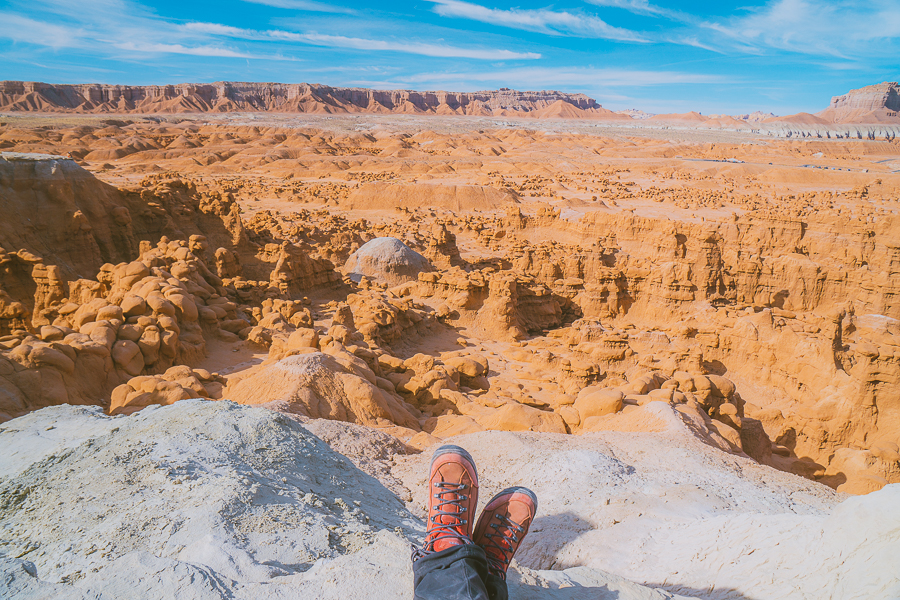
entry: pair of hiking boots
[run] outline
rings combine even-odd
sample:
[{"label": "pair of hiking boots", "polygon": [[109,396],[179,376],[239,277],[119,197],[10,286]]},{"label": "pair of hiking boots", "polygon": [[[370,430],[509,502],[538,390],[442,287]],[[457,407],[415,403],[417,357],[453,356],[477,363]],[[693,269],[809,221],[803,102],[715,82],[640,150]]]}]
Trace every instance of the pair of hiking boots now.
[{"label": "pair of hiking boots", "polygon": [[458,446],[446,445],[439,448],[432,458],[429,481],[428,526],[424,544],[418,555],[425,555],[465,544],[476,544],[484,550],[490,572],[504,580],[511,560],[527,534],[537,510],[537,498],[531,490],[523,487],[513,487],[503,490],[488,502],[474,527],[471,519],[478,503],[478,476],[474,461],[467,451]]}]

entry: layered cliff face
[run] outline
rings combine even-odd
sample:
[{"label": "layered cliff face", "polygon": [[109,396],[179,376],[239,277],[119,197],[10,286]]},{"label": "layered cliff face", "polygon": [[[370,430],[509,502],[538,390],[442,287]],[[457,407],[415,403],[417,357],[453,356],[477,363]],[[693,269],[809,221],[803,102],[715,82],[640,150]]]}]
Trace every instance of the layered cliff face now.
[{"label": "layered cliff face", "polygon": [[570,116],[600,116],[621,117],[604,109],[592,99],[582,94],[569,94],[552,91],[522,92],[505,88],[499,90],[467,93],[390,90],[385,91],[362,88],[344,88],[313,84],[218,82],[211,84],[184,84],[161,86],[131,86],[88,84],[74,85],[13,81],[2,81],[0,85],[0,110],[21,111],[95,113],[258,112],[317,113],[392,113],[487,116],[511,114],[532,115],[550,108],[560,114],[559,104],[567,105]]},{"label": "layered cliff face", "polygon": [[846,94],[833,97],[829,107],[816,115],[828,122],[841,123],[859,123],[900,122],[898,115],[900,111],[900,85],[896,82],[884,82],[879,84],[868,86],[851,91]]},{"label": "layered cliff face", "polygon": [[816,114],[802,113],[781,117],[759,112],[733,117],[717,114],[714,119],[692,112],[683,114],[651,115],[636,110],[614,112],[604,108],[589,96],[551,91],[519,91],[506,88],[471,93],[438,91],[386,90],[335,87],[318,84],[298,84],[235,82],[141,86],[90,84],[51,84],[39,82],[0,81],[0,111],[22,112],[90,114],[180,114],[250,112],[324,114],[397,114],[442,116],[519,117],[541,119],[600,119],[606,124],[629,128],[706,129],[733,131],[750,131],[776,137],[802,138],[894,140],[900,133],[897,84],[888,82],[852,91],[846,95],[834,97],[829,108]]},{"label": "layered cliff face", "polygon": [[[891,457],[900,432],[900,362],[898,353],[900,278],[900,220],[893,216],[877,222],[748,213],[730,223],[688,224],[628,215],[590,213],[575,224],[561,219],[552,225],[590,242],[615,231],[615,240],[606,240],[603,250],[588,252],[552,245],[526,250],[512,266],[550,287],[584,317],[657,327],[662,333],[658,341],[631,343],[631,348],[666,356],[685,372],[698,360],[711,372],[727,373],[734,381],[769,387],[769,394],[744,394],[743,416],[761,420],[772,440],[803,460],[789,464],[777,455],[772,460],[791,470],[858,492],[877,480],[892,480],[900,475],[900,469],[893,459],[883,463],[877,457],[884,443]],[[873,467],[866,479],[849,482],[840,466],[853,461]],[[617,371],[629,364],[618,356],[602,365],[609,371]],[[587,344],[584,351],[605,360],[606,354]],[[512,225],[527,231],[530,224],[517,219]]]}]

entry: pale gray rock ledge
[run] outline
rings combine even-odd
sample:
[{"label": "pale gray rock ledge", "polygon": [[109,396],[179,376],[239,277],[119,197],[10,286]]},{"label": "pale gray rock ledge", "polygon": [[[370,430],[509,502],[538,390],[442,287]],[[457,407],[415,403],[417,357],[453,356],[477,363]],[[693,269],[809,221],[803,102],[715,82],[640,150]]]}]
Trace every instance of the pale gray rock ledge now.
[{"label": "pale gray rock ledge", "polygon": [[[107,417],[97,408],[62,406],[43,409],[0,426],[0,599],[253,599],[262,598],[411,599],[409,543],[422,538],[423,481],[430,452],[409,456],[393,437],[360,426],[326,421],[298,422],[275,412],[231,403],[190,400],[167,407],[151,407],[128,417]],[[481,476],[481,505],[506,484],[533,486],[541,500],[540,515],[510,574],[512,599],[544,598],[618,600],[694,598],[749,600],[800,598],[900,598],[900,484],[863,497],[845,498],[818,484],[716,450],[694,438],[662,402],[646,408],[672,423],[665,433],[608,432],[579,436],[484,431],[455,439],[475,456]]]},{"label": "pale gray rock ledge", "polygon": [[[47,408],[0,425],[0,511],[0,597],[22,599],[93,599],[146,598],[207,599],[412,598],[409,542],[421,539],[424,527],[387,488],[293,420],[275,412],[231,403],[189,400],[167,407],[151,407],[128,417],[107,417],[97,408],[62,406]],[[679,597],[588,568],[541,572],[522,569],[509,575],[514,598],[607,598],[652,600]]]}]

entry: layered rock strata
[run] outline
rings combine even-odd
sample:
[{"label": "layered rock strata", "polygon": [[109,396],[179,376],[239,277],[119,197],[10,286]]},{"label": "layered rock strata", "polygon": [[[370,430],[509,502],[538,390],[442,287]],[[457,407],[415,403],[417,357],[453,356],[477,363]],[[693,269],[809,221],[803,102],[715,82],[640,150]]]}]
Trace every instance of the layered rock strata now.
[{"label": "layered rock strata", "polygon": [[102,113],[244,112],[377,113],[428,113],[442,115],[481,115],[533,113],[561,102],[579,111],[591,111],[595,114],[611,113],[583,94],[569,94],[552,91],[524,92],[507,89],[469,93],[442,92],[420,92],[405,90],[377,90],[362,88],[345,88],[303,83],[298,84],[223,82],[208,84],[183,84],[159,86],[136,86],[85,84],[76,85],[15,81],[2,81],[0,85],[0,110],[19,111]]}]

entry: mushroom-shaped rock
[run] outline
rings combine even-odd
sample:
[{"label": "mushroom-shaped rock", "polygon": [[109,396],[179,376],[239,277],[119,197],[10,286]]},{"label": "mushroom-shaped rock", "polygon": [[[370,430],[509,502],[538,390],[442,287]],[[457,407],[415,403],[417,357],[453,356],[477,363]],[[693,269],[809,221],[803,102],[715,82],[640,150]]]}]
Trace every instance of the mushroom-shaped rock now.
[{"label": "mushroom-shaped rock", "polygon": [[427,259],[410,248],[400,240],[390,237],[374,238],[365,244],[349,257],[343,271],[354,280],[358,281],[364,276],[375,281],[393,286],[416,281],[419,273],[432,271],[433,267]]}]

